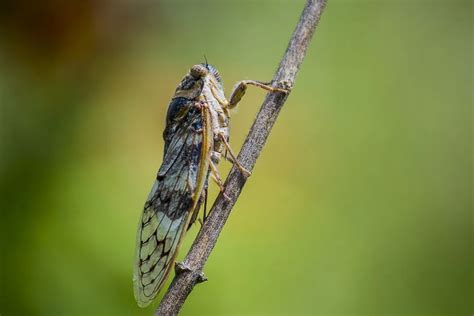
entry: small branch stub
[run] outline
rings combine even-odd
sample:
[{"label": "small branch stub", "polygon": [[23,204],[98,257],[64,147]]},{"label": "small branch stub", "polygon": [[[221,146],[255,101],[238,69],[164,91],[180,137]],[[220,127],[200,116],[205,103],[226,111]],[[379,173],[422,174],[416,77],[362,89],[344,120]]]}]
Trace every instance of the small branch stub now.
[{"label": "small branch stub", "polygon": [[193,273],[197,274],[196,284],[201,283],[208,281],[208,279],[207,278],[203,272],[199,271],[192,270],[189,266],[181,262],[175,264],[175,274],[178,275],[185,273],[189,273],[193,274]]},{"label": "small branch stub", "polygon": [[[276,119],[293,86],[297,74],[326,3],[326,0],[308,0],[305,6],[283,57],[272,81],[280,88],[288,91],[288,93],[274,92],[268,93],[265,99],[237,158],[243,168],[251,173]],[[208,216],[183,262],[176,264],[176,275],[157,309],[156,315],[177,315],[186,299],[196,284],[207,280],[202,273],[205,263],[217,241],[220,233],[247,180],[242,174],[238,167],[234,164],[223,186],[224,190],[218,196],[212,207]]]},{"label": "small branch stub", "polygon": [[192,272],[191,268],[190,267],[186,265],[181,262],[175,264],[175,274],[178,275],[185,272]]}]

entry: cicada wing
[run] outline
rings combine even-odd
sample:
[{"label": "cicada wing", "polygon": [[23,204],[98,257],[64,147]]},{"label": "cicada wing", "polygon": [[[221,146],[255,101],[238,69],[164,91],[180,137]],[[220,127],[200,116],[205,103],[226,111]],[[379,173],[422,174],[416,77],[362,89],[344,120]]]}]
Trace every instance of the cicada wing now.
[{"label": "cicada wing", "polygon": [[206,179],[209,166],[209,158],[212,139],[210,133],[208,112],[204,110],[190,111],[183,121],[170,138],[161,168],[147,200],[138,227],[136,261],[134,275],[134,291],[136,300],[139,306],[144,307],[150,304],[161,288],[174,263],[178,248],[184,235],[193,211],[196,207]]}]

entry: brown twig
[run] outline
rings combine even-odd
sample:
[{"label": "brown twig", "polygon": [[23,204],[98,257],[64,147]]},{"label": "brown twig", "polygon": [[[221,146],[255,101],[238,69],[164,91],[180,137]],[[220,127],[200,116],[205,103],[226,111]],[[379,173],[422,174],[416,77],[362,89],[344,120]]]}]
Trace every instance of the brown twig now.
[{"label": "brown twig", "polygon": [[[186,257],[183,262],[177,266],[176,274],[157,310],[155,315],[173,315],[179,312],[186,299],[193,289],[195,285],[206,280],[202,272],[204,266],[232,209],[236,202],[246,181],[240,170],[234,165],[224,185],[224,193],[219,194],[207,218]],[[278,85],[283,88],[290,89],[293,85],[297,73],[304,57],[310,41],[318,23],[327,0],[308,0],[301,15],[296,28],[291,38],[285,54],[273,79],[273,84]],[[279,113],[289,93],[275,92],[267,95],[246,139],[239,154],[238,159],[244,168],[251,172]]]}]

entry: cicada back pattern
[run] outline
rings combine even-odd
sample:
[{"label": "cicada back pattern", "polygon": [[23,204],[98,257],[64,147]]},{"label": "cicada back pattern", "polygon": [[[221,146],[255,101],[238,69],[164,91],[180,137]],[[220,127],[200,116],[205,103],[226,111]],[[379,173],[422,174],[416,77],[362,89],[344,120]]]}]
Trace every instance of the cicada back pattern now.
[{"label": "cicada back pattern", "polygon": [[229,131],[230,109],[234,108],[245,93],[248,84],[255,85],[270,91],[283,91],[267,84],[250,80],[240,81],[235,87],[229,101],[225,98],[220,74],[214,67],[206,63],[193,66],[179,84],[169,105],[166,120],[166,127],[163,134],[165,144],[163,161],[147,199],[138,225],[136,255],[134,270],[134,292],[137,303],[142,307],[149,305],[159,292],[172,268],[180,245],[187,230],[196,218],[201,205],[206,196],[209,174],[223,191],[223,185],[216,166],[223,156],[237,165],[247,177],[250,173],[239,164],[229,145]]}]

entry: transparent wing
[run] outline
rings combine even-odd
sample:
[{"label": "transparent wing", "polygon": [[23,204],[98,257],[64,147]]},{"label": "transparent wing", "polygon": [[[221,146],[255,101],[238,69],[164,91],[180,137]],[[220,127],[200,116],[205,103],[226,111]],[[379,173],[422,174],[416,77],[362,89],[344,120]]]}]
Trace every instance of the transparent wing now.
[{"label": "transparent wing", "polygon": [[179,245],[187,227],[190,217],[197,205],[207,175],[208,163],[208,148],[210,148],[207,124],[207,114],[199,109],[193,108],[182,117],[178,123],[172,126],[172,133],[168,136],[165,155],[156,180],[145,204],[144,210],[138,228],[136,262],[134,276],[134,291],[138,305],[143,307],[148,305],[158,293],[173,265]]}]

